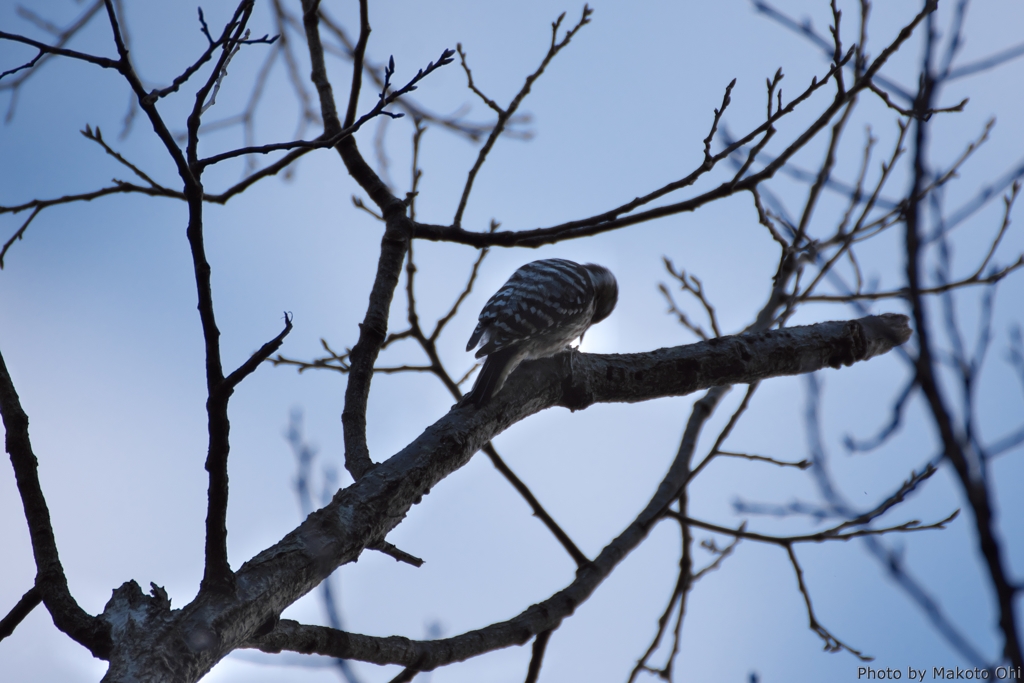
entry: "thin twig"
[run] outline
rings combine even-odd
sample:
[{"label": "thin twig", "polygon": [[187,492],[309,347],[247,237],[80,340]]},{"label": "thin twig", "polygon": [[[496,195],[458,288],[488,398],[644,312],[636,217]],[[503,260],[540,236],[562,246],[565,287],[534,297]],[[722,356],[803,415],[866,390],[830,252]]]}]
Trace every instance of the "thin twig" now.
[{"label": "thin twig", "polygon": [[864,654],[860,651],[851,647],[830,633],[817,619],[814,612],[809,592],[804,582],[802,570],[791,545],[785,545],[786,549],[795,573],[799,590],[804,600],[807,612],[810,629],[816,633],[824,642],[826,651],[835,652],[846,650],[862,661],[872,661],[873,657]]},{"label": "thin twig", "polygon": [[[540,65],[526,80],[519,92],[513,98],[507,107],[502,108],[492,101],[480,95],[498,114],[497,120],[487,139],[481,148],[476,160],[468,175],[452,224],[457,229],[461,228],[462,219],[476,176],[498,138],[504,131],[509,121],[530,91],[534,82],[542,75],[550,62],[562,49],[568,45],[575,34],[584,26],[589,23],[592,12],[588,5],[584,5],[581,18],[575,26],[567,31],[561,41],[557,41],[557,35],[564,13],[552,24],[552,35],[549,49]],[[471,84],[471,75],[465,61],[465,56],[460,47],[459,51],[463,65]],[[473,87],[474,93],[478,91]]]},{"label": "thin twig", "polygon": [[805,459],[797,462],[785,461],[780,460],[770,457],[753,454],[716,450],[712,454],[716,456],[736,457],[753,461],[764,462],[783,467],[794,467],[802,470],[809,468],[812,464],[810,461]]}]

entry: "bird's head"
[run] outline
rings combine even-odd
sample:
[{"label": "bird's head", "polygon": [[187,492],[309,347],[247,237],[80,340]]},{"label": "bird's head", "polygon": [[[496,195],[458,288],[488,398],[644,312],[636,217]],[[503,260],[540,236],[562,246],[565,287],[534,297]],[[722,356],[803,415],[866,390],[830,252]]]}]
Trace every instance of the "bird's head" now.
[{"label": "bird's head", "polygon": [[609,316],[616,306],[618,295],[617,281],[609,269],[595,264],[584,264],[584,268],[588,271],[594,287],[596,305],[591,324],[597,323]]}]

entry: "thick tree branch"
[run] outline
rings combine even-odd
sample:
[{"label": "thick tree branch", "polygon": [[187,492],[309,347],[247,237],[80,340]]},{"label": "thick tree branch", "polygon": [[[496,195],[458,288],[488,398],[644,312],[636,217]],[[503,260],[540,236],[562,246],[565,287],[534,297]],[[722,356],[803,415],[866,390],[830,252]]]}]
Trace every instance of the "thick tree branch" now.
[{"label": "thick tree branch", "polygon": [[[793,328],[746,337],[726,337],[693,345],[628,356],[584,355],[574,374],[587,376],[583,383],[594,388],[593,401],[643,400],[638,396],[676,395],[657,368],[667,362],[674,362],[676,381],[689,386],[681,394],[711,386],[756,381],[760,372],[752,367],[767,363],[779,374],[803,372],[871,357],[905,341],[909,335],[906,316],[890,315],[844,323],[826,323],[805,328]],[[706,398],[712,401],[691,421],[671,469],[640,516],[589,564],[579,569],[576,579],[566,588],[510,620],[451,638],[424,643],[399,637],[374,638],[282,621],[270,634],[242,645],[274,653],[283,649],[383,663],[400,664],[424,671],[500,648],[524,643],[534,636],[556,627],[586,599],[623,558],[639,544],[677,496],[690,476],[690,460],[699,428],[722,392],[717,389]],[[522,417],[565,400],[564,384],[570,383],[568,367],[557,373],[557,359],[534,362],[534,367],[547,364],[546,372],[515,372],[508,382],[519,386],[504,391],[483,410],[456,408],[425,432],[419,439],[335,498],[331,505],[315,514],[337,518],[331,508],[343,504],[349,533],[366,512],[365,504],[355,505],[356,489],[406,488],[421,474],[431,478],[451,467],[461,467],[473,450]],[[784,361],[774,348],[779,337],[802,338],[808,345]],[[697,367],[680,360],[691,353],[704,356],[709,369],[715,367],[716,380],[703,375]],[[860,350],[835,352],[852,344],[842,340],[844,325],[854,337],[864,334],[864,340],[851,345]],[[621,374],[613,369],[624,359],[638,361],[631,374]],[[241,570],[240,574],[263,557],[270,563],[279,552],[270,549]],[[752,346],[744,351],[731,346],[741,341]],[[744,366],[743,377],[729,375]],[[389,474],[397,466],[407,474]]]},{"label": "thick tree branch", "polygon": [[[278,543],[244,564],[237,572],[233,594],[203,593],[190,605],[176,613],[153,612],[152,618],[173,619],[173,628],[154,629],[150,638],[134,638],[115,645],[134,648],[134,665],[143,667],[174,652],[198,677],[234,648],[250,642],[262,625],[272,623],[284,608],[315,587],[339,565],[356,560],[364,549],[381,541],[431,488],[463,465],[494,436],[533,413],[558,404],[578,409],[596,402],[641,401],[661,396],[682,395],[713,386],[758,381],[768,377],[801,373],[848,364],[886,352],[909,337],[906,316],[889,315],[712,340],[689,346],[630,355],[584,355],[577,357],[572,373],[563,356],[536,361],[511,376],[506,388],[485,409],[454,408],[400,452],[376,466]],[[674,465],[643,513],[593,561],[580,569],[572,585],[513,619],[447,641],[459,645],[440,649],[407,651],[388,660],[426,670],[439,665],[441,656],[462,658],[527,641],[530,637],[555,627],[595,590],[626,554],[640,543],[689,478],[689,467],[688,462]],[[137,585],[127,584],[116,592],[103,617],[115,623],[131,608],[137,615],[142,597]]]},{"label": "thick tree branch", "polygon": [[[430,361],[430,365],[389,368],[374,367],[374,372],[431,372],[442,382],[457,402],[462,400],[461,383],[452,379],[442,362],[437,349],[436,342],[443,328],[454,316],[461,304],[471,291],[481,264],[487,253],[486,249],[481,250],[473,266],[467,283],[449,311],[439,319],[431,335],[427,337],[420,325],[416,309],[415,284],[416,267],[410,250],[406,266],[407,315],[410,327],[402,332],[389,334],[382,347],[400,339],[411,338],[418,342]],[[488,443],[482,449],[495,467],[518,492],[530,506],[534,514],[551,532],[580,567],[589,561],[567,534],[554,520],[525,484],[504,461],[492,444]],[[350,369],[345,363],[345,359],[334,352],[324,343],[325,349],[332,355],[327,358],[317,359],[310,363],[285,359],[280,356],[272,362],[298,365],[300,371],[309,368],[325,368],[346,372]]]}]

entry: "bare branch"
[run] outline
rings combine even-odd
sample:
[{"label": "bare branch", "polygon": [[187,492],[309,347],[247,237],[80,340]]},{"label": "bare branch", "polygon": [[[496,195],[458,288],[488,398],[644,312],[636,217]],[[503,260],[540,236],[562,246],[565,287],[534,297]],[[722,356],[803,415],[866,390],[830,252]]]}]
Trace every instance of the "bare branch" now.
[{"label": "bare branch", "polygon": [[83,136],[99,144],[107,154],[129,169],[152,188],[167,192],[171,192],[154,181],[145,173],[135,165],[128,161],[120,154],[114,150],[103,140],[100,127],[93,128],[87,124],[85,129],[80,131]]},{"label": "bare branch", "polygon": [[[21,35],[0,31],[0,39],[23,44],[36,48],[40,53],[26,65],[4,73],[4,76],[12,74],[22,69],[37,66],[44,56],[53,55],[66,57],[94,64],[101,67],[119,70],[120,66],[118,61],[77,51],[66,49],[61,46],[103,5],[99,2],[92,6],[82,16],[68,31],[67,36],[62,36],[57,45],[46,44]],[[15,82],[5,84],[7,88],[13,89],[19,86],[30,72]]]},{"label": "bare branch", "polygon": [[668,510],[664,514],[680,522],[725,535],[790,548],[793,544],[810,542],[845,541],[862,537],[934,530],[942,530],[960,514],[958,509],[945,518],[936,522],[925,524],[917,520],[913,520],[897,525],[881,528],[862,528],[843,532],[848,526],[847,522],[813,534],[785,536],[776,536],[745,531],[745,524],[737,529],[732,529],[693,518],[680,516],[676,511]]},{"label": "bare branch", "polygon": [[846,650],[862,661],[872,661],[873,657],[864,654],[848,645],[831,634],[817,619],[814,613],[810,595],[804,582],[803,573],[791,545],[785,545],[786,549],[793,566],[799,589],[804,599],[810,627],[825,643],[825,649],[830,652],[835,652]]},{"label": "bare branch", "polygon": [[287,311],[284,315],[285,325],[281,333],[265,344],[257,351],[242,365],[225,378],[221,391],[231,392],[243,379],[256,370],[259,365],[270,357],[281,345],[284,339],[292,329],[292,317]]},{"label": "bare branch", "polygon": [[[742,538],[737,536],[730,544],[723,549],[718,549],[715,545],[713,541],[705,541],[701,543],[702,547],[714,553],[716,557],[712,562],[697,572],[693,575],[692,582],[694,583],[707,574],[718,569],[724,561],[732,554]],[[740,529],[746,529],[742,525]]]},{"label": "bare branch", "polygon": [[[37,571],[35,589],[50,613],[55,625],[74,640],[87,648],[95,657],[108,658],[112,646],[109,624],[85,612],[70,593],[59,555],[48,508],[39,480],[37,460],[29,438],[28,421],[2,355],[0,355],[0,412],[6,432],[6,449],[10,458],[27,523]],[[23,607],[27,609],[36,596],[22,597]],[[17,623],[8,622],[12,629]]]},{"label": "bare branch", "polygon": [[424,564],[424,560],[421,559],[401,550],[392,544],[385,541],[382,541],[377,544],[372,546],[368,546],[369,549],[376,550],[395,559],[398,562],[405,563],[418,568]]},{"label": "bare branch", "polygon": [[552,25],[552,35],[549,49],[538,68],[527,78],[523,86],[507,107],[503,109],[480,93],[472,84],[471,73],[465,63],[465,55],[460,51],[465,71],[470,81],[470,87],[484,99],[498,114],[498,119],[478,154],[477,159],[469,173],[452,224],[455,229],[461,230],[462,219],[476,176],[493,146],[526,96],[530,93],[533,84],[544,72],[550,62],[563,48],[567,46],[575,34],[584,26],[589,23],[592,12],[588,5],[584,5],[581,18],[575,26],[567,31],[561,41],[557,40],[558,31],[565,14],[563,13]]},{"label": "bare branch", "polygon": [[[441,332],[444,328],[454,317],[457,313],[459,308],[471,292],[483,260],[490,251],[486,248],[479,251],[478,257],[474,263],[466,286],[459,295],[450,310],[437,321],[434,330],[429,337],[430,342],[436,342]],[[495,229],[498,224],[493,224]]]},{"label": "bare branch", "polygon": [[752,454],[734,452],[718,450],[712,453],[717,456],[735,457],[749,460],[768,463],[783,467],[794,467],[802,470],[811,467],[812,463],[805,459],[797,462],[785,461],[779,460],[771,457]]},{"label": "bare branch", "polygon": [[[492,129],[492,125],[468,122],[462,119],[461,111],[449,116],[444,116],[432,113],[410,99],[404,97],[395,101],[395,107],[402,110],[415,119],[438,125],[474,141],[478,140]],[[339,23],[332,19],[321,7],[319,11],[320,22],[342,43],[343,49],[339,50],[328,44],[324,44],[325,51],[349,59],[353,59],[355,46]],[[363,69],[379,89],[383,89],[384,81],[383,76],[384,68],[370,63],[364,56],[363,61]],[[513,137],[530,138],[530,133],[508,130],[504,133]],[[528,122],[529,116],[516,116],[508,124]]]},{"label": "bare branch", "polygon": [[2,269],[4,264],[4,258],[14,242],[22,239],[27,229],[36,216],[39,214],[43,207],[36,206],[26,220],[22,224],[20,228],[6,241],[0,251],[0,269]]},{"label": "bare branch", "polygon": [[852,436],[846,435],[843,441],[846,448],[852,452],[873,450],[885,442],[900,427],[904,410],[917,385],[916,377],[912,377],[901,392],[893,404],[891,420],[874,436],[863,441],[855,440]]},{"label": "bare branch", "polygon": [[33,586],[22,597],[9,613],[0,620],[0,641],[11,635],[17,627],[32,611],[36,607],[42,603],[42,593],[37,587]]},{"label": "bare branch", "polygon": [[[953,467],[973,512],[974,526],[982,554],[997,597],[999,608],[999,623],[1004,639],[1003,655],[1013,666],[1024,666],[1013,602],[1018,589],[1008,577],[994,521],[992,501],[985,480],[979,480],[952,423],[948,406],[937,382],[931,335],[924,304],[920,271],[922,223],[921,198],[930,176],[924,156],[928,141],[929,129],[925,120],[914,121],[915,139],[912,194],[905,213],[905,239],[907,288],[918,337],[917,379],[927,403],[942,443],[944,456]],[[925,68],[915,106],[918,111],[928,111],[936,95],[935,84],[927,67],[934,47],[934,34],[930,30],[926,35]],[[1024,255],[1016,264],[1024,265]]]},{"label": "bare branch", "polygon": [[[750,384],[740,405],[730,418],[728,422],[717,438],[715,443],[710,452],[693,470],[690,476],[691,481],[700,473],[715,456],[722,453],[720,449],[730,434],[740,418],[749,406],[751,400],[758,387],[758,383],[755,382]],[[750,459],[762,459],[758,456],[750,456]]]},{"label": "bare branch", "polygon": [[965,98],[955,105],[949,107],[939,108],[933,108],[922,112],[909,108],[901,107],[893,102],[890,98],[888,93],[880,87],[872,83],[869,88],[884,101],[887,106],[907,118],[921,118],[926,120],[937,113],[958,113],[963,111],[970,98]]},{"label": "bare branch", "polygon": [[[898,35],[865,70],[863,77],[857,80],[803,131],[776,159],[761,170],[738,181],[732,180],[691,199],[623,217],[621,215],[674,190],[692,184],[709,169],[707,162],[685,178],[603,214],[547,228],[510,232],[498,232],[491,235],[463,230],[458,223],[448,226],[416,224],[414,236],[423,239],[460,243],[476,246],[535,246],[597,234],[666,216],[694,210],[707,203],[743,191],[748,191],[772,176],[862,90],[889,59],[910,36],[918,24],[935,9],[936,0],[928,0],[922,10],[902,29]],[[772,118],[714,157],[718,159],[728,158],[735,150],[767,131],[778,118],[787,115],[831,79],[855,55],[852,48],[838,64],[833,64],[822,81],[814,80],[802,94],[774,114]]]},{"label": "bare branch", "polygon": [[[250,40],[237,37],[233,38],[229,35],[237,26],[241,16],[241,5],[227,24],[221,36],[215,40],[211,37],[201,6],[198,10],[201,29],[208,40],[208,47],[198,59],[173,80],[171,85],[165,88],[152,90],[148,96],[151,101],[156,101],[176,92],[204,65],[210,60],[218,48],[226,48],[226,54],[231,55],[243,44],[272,44],[279,38],[266,36],[260,39]],[[213,76],[218,83],[224,72],[227,60],[220,63]]]},{"label": "bare branch", "polygon": [[526,678],[524,683],[536,683],[539,675],[543,659],[547,645],[553,630],[549,630],[538,634],[535,638],[530,662]]},{"label": "bare branch", "polygon": [[[712,125],[708,135],[704,140],[704,157],[705,163],[712,163],[714,159],[711,154],[711,144],[717,131],[721,119],[726,109],[731,102],[731,93],[736,83],[735,77],[726,87],[722,102],[720,108],[714,109],[714,116]],[[781,68],[776,75],[776,79],[770,83],[770,90],[782,77]],[[769,98],[769,118],[771,118],[770,106],[770,95]]]},{"label": "bare branch", "polygon": [[508,466],[489,442],[482,450],[491,460],[494,466],[509,482],[530,506],[534,515],[544,523],[581,569],[591,561],[585,555],[543,507],[530,490]]},{"label": "bare branch", "polygon": [[[670,275],[679,283],[682,290],[691,293],[700,303],[704,309],[715,337],[722,336],[714,308],[705,295],[702,283],[696,276],[687,274],[684,270],[676,270],[671,260],[663,255],[663,262]],[[704,340],[709,339],[700,328],[690,326],[684,314],[675,306],[674,302],[663,285],[659,286],[664,295],[669,299],[671,310],[679,317],[681,324],[688,327]]]},{"label": "bare branch", "polygon": [[[834,55],[834,44],[816,32],[809,20],[804,22],[798,22],[786,15],[763,0],[751,0],[756,10],[786,28],[800,35],[819,48],[823,56],[827,59],[832,59]],[[875,75],[874,80],[882,85],[888,90],[894,92],[908,103],[915,99],[911,92],[884,77]],[[859,75],[863,76],[863,70],[858,68]]]},{"label": "bare branch", "polygon": [[987,57],[949,70],[944,79],[947,82],[973,75],[978,73],[996,68],[1023,55],[1024,55],[1024,44],[1018,44]]},{"label": "bare branch", "polygon": [[[968,286],[979,285],[988,285],[998,282],[1009,274],[1024,266],[1024,254],[1011,264],[991,273],[985,277],[979,277],[975,275],[956,281],[932,287],[918,289],[917,293],[922,296],[938,294]],[[872,301],[895,298],[910,299],[912,295],[908,287],[880,292],[864,292],[840,295],[819,295],[799,296],[802,301],[815,302],[845,302],[865,300]]]}]

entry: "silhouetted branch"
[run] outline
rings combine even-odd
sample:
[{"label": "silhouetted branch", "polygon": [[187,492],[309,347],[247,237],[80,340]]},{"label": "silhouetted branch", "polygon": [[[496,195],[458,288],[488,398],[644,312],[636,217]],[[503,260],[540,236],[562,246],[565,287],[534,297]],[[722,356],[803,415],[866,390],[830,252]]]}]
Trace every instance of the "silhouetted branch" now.
[{"label": "silhouetted branch", "polygon": [[[267,35],[260,39],[250,40],[237,36],[231,37],[231,33],[237,26],[242,16],[243,8],[240,4],[232,18],[226,25],[220,37],[214,41],[210,33],[201,8],[197,9],[202,31],[208,40],[208,47],[199,58],[172,81],[171,85],[161,89],[155,89],[149,93],[148,97],[153,101],[163,98],[178,91],[200,68],[208,62],[219,48],[227,48],[224,53],[230,55],[239,45],[260,43],[267,44],[273,44],[278,37],[271,38]],[[214,72],[214,79],[220,77],[226,64],[225,59]]]},{"label": "silhouetted branch", "polygon": [[846,650],[862,661],[872,661],[873,657],[865,655],[858,650],[853,648],[837,638],[828,631],[817,619],[814,612],[811,599],[803,578],[803,573],[791,545],[785,545],[786,549],[796,576],[799,590],[804,599],[810,627],[825,643],[825,649],[830,652],[837,652],[841,650]]},{"label": "silhouetted branch", "polygon": [[589,23],[592,12],[588,5],[584,5],[581,18],[575,26],[567,31],[561,41],[558,40],[558,30],[565,15],[564,11],[553,24],[550,46],[539,67],[527,77],[525,83],[505,109],[486,97],[474,86],[471,73],[466,62],[466,57],[462,50],[461,45],[457,46],[461,61],[468,80],[470,89],[481,97],[498,115],[497,120],[478,154],[477,159],[469,172],[452,224],[457,229],[461,228],[462,219],[476,176],[493,146],[531,89],[533,84],[544,72],[550,62],[562,49],[568,45],[575,34],[584,26]]},{"label": "silhouetted branch", "polygon": [[542,521],[548,528],[573,559],[579,568],[585,566],[589,561],[585,554],[581,551],[566,533],[554,520],[519,477],[513,472],[499,455],[492,444],[488,443],[482,450],[491,460],[494,466],[509,482],[531,507],[533,515]]},{"label": "silhouetted branch", "polygon": [[[458,114],[444,116],[432,113],[408,98],[404,98],[395,102],[396,107],[401,109],[415,119],[438,125],[476,141],[492,129],[492,124],[467,122]],[[334,49],[328,44],[324,44],[325,51],[350,59],[354,56],[354,45],[340,24],[328,15],[321,6],[319,16],[322,23],[339,41],[344,46],[342,50]],[[370,77],[378,88],[383,89],[383,67],[371,63],[363,56],[363,72]],[[506,135],[523,138],[530,138],[529,132],[506,131]],[[521,115],[508,123],[524,123],[528,121],[528,117]]]},{"label": "silhouetted branch", "polygon": [[880,429],[876,435],[863,441],[857,440],[847,434],[844,438],[844,444],[849,451],[869,451],[875,449],[884,443],[900,427],[905,407],[917,386],[916,377],[912,377],[893,403],[891,420],[885,426]]},{"label": "silhouetted branch", "polygon": [[376,544],[368,547],[369,549],[376,550],[394,559],[398,562],[405,563],[418,568],[424,564],[424,560],[421,559],[401,550],[392,544],[386,541],[381,541]]},{"label": "silhouetted branch", "polygon": [[[864,545],[885,571],[913,602],[917,604],[941,637],[974,665],[986,668],[989,664],[958,630],[954,624],[946,617],[937,601],[908,573],[902,562],[902,554],[885,546],[879,536],[867,536],[862,539]],[[819,520],[836,517],[847,520],[863,515],[847,503],[833,484],[826,465],[826,454],[822,444],[821,423],[819,416],[821,398],[820,389],[817,382],[809,381],[808,409],[806,413],[806,425],[813,452],[815,480],[827,503],[813,509],[793,506],[790,510],[777,510],[776,514],[810,514]],[[930,458],[921,470],[922,474],[935,471],[942,459],[941,453]],[[906,481],[886,502],[899,495],[901,490],[907,487]],[[910,481],[923,477],[912,473]],[[747,507],[748,512],[761,512]],[[885,500],[879,507],[886,505]]]},{"label": "silhouetted branch", "polygon": [[973,75],[978,73],[996,68],[1023,55],[1024,55],[1024,44],[1018,44],[987,57],[949,70],[944,79],[947,82]]},{"label": "silhouetted branch", "polygon": [[[739,419],[745,412],[749,406],[751,400],[758,387],[758,383],[751,383],[748,387],[746,392],[740,404],[718,436],[710,452],[693,470],[690,476],[691,480],[704,469],[711,460],[718,455],[723,453],[720,449],[737,423]],[[763,459],[759,456],[742,456],[751,459]]]},{"label": "silhouetted branch", "polygon": [[9,613],[0,620],[0,641],[11,635],[17,627],[31,612],[36,607],[42,603],[42,595],[38,588],[33,585],[22,597]]},{"label": "silhouetted branch", "polygon": [[105,68],[120,70],[120,62],[111,59],[47,44],[18,34],[14,34],[4,31],[0,31],[0,39],[27,45],[38,49],[40,53],[27,64],[5,73],[7,76],[30,66],[37,66],[42,55],[56,55],[90,63]]},{"label": "silhouetted branch", "polygon": [[[46,606],[57,628],[88,649],[96,657],[105,658],[109,656],[111,645],[110,628],[108,623],[85,612],[70,593],[67,580],[60,559],[47,505],[38,476],[38,464],[29,438],[28,421],[2,355],[0,355],[0,410],[6,434],[6,449],[10,458],[26,519],[37,572],[35,586],[38,596]],[[26,609],[36,596],[30,596],[19,603]],[[16,623],[8,622],[13,627]]]},{"label": "silhouetted branch", "polygon": [[[316,509],[311,492],[312,467],[317,451],[304,439],[302,422],[303,416],[302,410],[296,409],[291,412],[285,437],[291,448],[297,464],[297,472],[294,482],[295,489],[299,500],[302,519],[307,516]],[[331,583],[340,573],[328,577],[320,584],[319,589],[330,627],[341,630],[343,626],[340,608]],[[323,491],[318,505],[325,505],[329,503],[337,483],[332,469],[325,468]],[[334,659],[333,663],[347,683],[359,683],[359,679],[355,674],[349,662],[343,659]]]},{"label": "silhouetted branch", "polygon": [[[921,296],[938,294],[973,285],[990,285],[998,282],[1006,276],[1024,266],[1024,254],[1015,262],[984,277],[980,277],[976,274],[957,281],[931,287],[919,288],[916,293]],[[874,301],[894,298],[911,299],[913,295],[909,288],[903,287],[898,289],[881,292],[864,292],[851,294],[831,295],[815,295],[801,296],[802,301],[813,302],[846,302],[858,300]]]},{"label": "silhouetted branch", "polygon": [[[722,549],[718,549],[713,540],[706,540],[701,542],[701,546],[715,555],[715,559],[705,567],[693,574],[692,583],[696,583],[701,578],[709,573],[718,569],[721,565],[733,552],[742,539],[736,536],[731,543]],[[741,525],[741,530],[746,527]]]},{"label": "silhouetted branch", "polygon": [[783,461],[771,457],[751,454],[718,450],[713,453],[717,456],[735,457],[749,460],[768,463],[783,467],[794,467],[800,469],[806,469],[811,466],[811,462],[805,459],[797,462]]},{"label": "silhouetted branch", "polygon": [[551,635],[553,631],[549,630],[539,634],[535,637],[530,661],[526,678],[524,683],[535,683],[538,679],[546,648]]},{"label": "silhouetted branch", "polygon": [[911,108],[901,107],[891,100],[888,93],[879,86],[873,84],[869,86],[872,92],[879,96],[887,106],[906,118],[920,118],[927,119],[938,113],[958,113],[963,111],[970,98],[965,98],[955,105],[941,108],[934,108],[923,111],[918,111]]},{"label": "silhouetted branch", "polygon": [[917,520],[913,520],[897,525],[880,528],[862,528],[846,531],[852,522],[847,521],[828,529],[810,534],[783,536],[776,536],[725,527],[690,517],[681,517],[675,511],[669,510],[664,513],[680,522],[725,535],[743,539],[787,547],[797,543],[835,541],[847,541],[855,538],[931,530],[942,530],[960,514],[958,509],[945,518],[936,522],[925,524]]},{"label": "silhouetted branch", "polygon": [[[999,621],[1004,637],[1004,656],[1015,666],[1024,666],[1013,603],[1016,589],[1006,575],[1000,545],[996,537],[991,501],[986,483],[975,476],[974,468],[954,430],[946,400],[940,391],[935,375],[931,335],[922,298],[925,293],[920,277],[921,233],[920,200],[909,201],[905,214],[908,293],[914,316],[918,339],[917,379],[928,405],[943,446],[944,455],[956,472],[972,510],[980,548],[995,590],[999,606]],[[922,189],[929,181],[930,174],[926,168],[924,155],[928,144],[929,131],[924,120],[915,120],[914,178],[912,197],[922,197]],[[914,107],[922,111],[929,109],[935,94],[935,85],[926,69]],[[933,47],[933,35],[928,32],[926,43],[929,54]],[[1024,265],[1023,255],[1014,267]]]},{"label": "silhouetted branch", "polygon": [[284,339],[292,329],[292,319],[290,314],[284,313],[285,325],[281,333],[265,344],[257,351],[242,365],[227,376],[224,380],[222,391],[232,391],[243,379],[256,370],[259,365],[270,357],[281,345]]},{"label": "silhouetted branch", "polygon": [[[391,303],[408,247],[411,228],[404,203],[397,199],[363,159],[352,137],[347,137],[336,147],[349,173],[379,207],[387,223],[381,247],[377,270],[359,337],[349,356],[350,368],[342,417],[347,468],[356,481],[373,467],[366,441],[366,408],[375,361],[387,336],[387,324]],[[310,76],[318,94],[326,135],[334,135],[354,122],[362,75],[362,58],[370,30],[366,0],[360,2],[361,30],[353,62],[352,83],[345,126],[340,122],[324,60],[324,53],[319,31],[318,2],[303,0],[303,21],[312,68]]]},{"label": "silhouetted branch", "polygon": [[[490,234],[464,230],[457,221],[451,226],[416,224],[414,237],[435,241],[455,242],[477,247],[490,246],[536,246],[598,234],[663,217],[694,210],[706,204],[739,192],[749,191],[778,171],[868,85],[885,63],[911,35],[918,24],[935,9],[936,0],[928,0],[923,8],[865,70],[863,75],[846,89],[770,163],[758,172],[746,176],[739,180],[735,178],[693,198],[626,216],[622,216],[666,194],[692,184],[712,167],[713,163],[706,161],[687,177],[605,213],[551,227],[510,232],[501,231]],[[832,79],[855,54],[851,48],[838,64],[833,64],[821,81],[816,79],[797,97],[773,114],[771,118],[712,158],[714,163],[727,158],[737,149],[767,132],[779,118],[784,117]]]},{"label": "silhouetted branch", "polygon": [[[815,31],[810,21],[798,22],[789,17],[763,0],[751,0],[756,10],[782,26],[800,35],[819,48],[825,58],[831,60],[834,54],[834,43],[827,40]],[[907,102],[911,102],[914,94],[883,76],[875,76],[875,81],[890,91],[895,93]]]},{"label": "silhouetted branch", "polygon": [[[704,293],[702,282],[695,276],[690,273],[689,277],[684,270],[676,270],[671,260],[667,257],[663,257],[663,262],[670,275],[679,283],[682,290],[690,293],[698,300],[704,309],[715,337],[721,336],[721,331],[719,327],[714,308]],[[685,315],[676,305],[665,285],[659,285],[659,289],[668,300],[670,305],[670,311],[676,315],[680,323],[703,340],[709,339],[708,335],[698,326],[692,324]]]},{"label": "silhouetted branch", "polygon": [[[103,0],[95,0],[69,25],[63,29],[43,19],[29,9],[22,7],[18,7],[18,14],[29,21],[55,37],[56,41],[54,48],[61,48],[87,24],[98,12],[103,6]],[[3,73],[0,78],[24,70],[21,75],[4,83],[0,83],[0,90],[12,90],[12,96],[5,118],[5,122],[10,122],[13,117],[21,85],[39,71],[39,67],[54,53],[40,47],[38,54],[29,62],[21,66]]]}]

